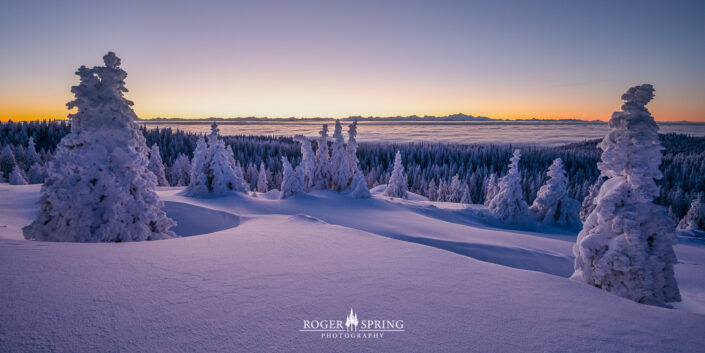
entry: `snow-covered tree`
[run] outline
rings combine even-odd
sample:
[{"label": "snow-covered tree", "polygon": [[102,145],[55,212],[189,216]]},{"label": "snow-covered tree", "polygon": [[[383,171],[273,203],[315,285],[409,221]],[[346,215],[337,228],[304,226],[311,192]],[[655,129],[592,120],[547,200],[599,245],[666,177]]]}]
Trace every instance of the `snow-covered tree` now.
[{"label": "snow-covered tree", "polygon": [[20,168],[16,165],[15,166],[10,174],[8,178],[9,183],[12,185],[26,185],[28,184],[25,177],[22,172]]},{"label": "snow-covered tree", "polygon": [[521,184],[521,175],[519,169],[519,163],[521,156],[520,150],[516,149],[510,160],[511,161],[508,172],[505,176],[501,178],[498,185],[499,189],[488,205],[488,208],[494,212],[498,218],[510,224],[516,224],[526,221],[528,214],[528,206],[524,199]]},{"label": "snow-covered tree", "polygon": [[604,177],[599,177],[595,183],[591,185],[589,189],[588,194],[583,201],[581,210],[579,215],[580,219],[584,221],[593,210],[595,209],[596,205],[595,201],[600,191],[600,189],[605,179]]},{"label": "snow-covered tree", "polygon": [[189,184],[191,167],[191,163],[186,155],[182,153],[180,153],[174,162],[170,170],[170,175],[172,184],[176,186],[185,186]]},{"label": "snow-covered tree", "polygon": [[485,206],[489,205],[491,200],[494,198],[499,191],[499,187],[498,183],[499,183],[496,173],[492,173],[485,183],[484,188],[485,186]]},{"label": "snow-covered tree", "polygon": [[191,169],[189,180],[189,184],[183,192],[184,196],[199,197],[207,196],[210,192],[209,187],[209,182],[207,176],[207,170],[208,166],[207,162],[208,154],[208,146],[202,134],[199,138],[194,151],[194,155],[190,163]]},{"label": "snow-covered tree", "polygon": [[332,145],[330,164],[331,166],[331,180],[333,189],[339,191],[346,190],[348,187],[352,178],[351,164],[348,157],[348,154],[345,148],[344,139],[342,133],[342,127],[340,121],[336,119],[333,137],[334,141]]},{"label": "snow-covered tree", "polygon": [[439,187],[438,188],[436,201],[443,202],[447,201],[448,192],[448,188],[446,183],[445,180],[441,179],[439,183]]},{"label": "snow-covered tree", "polygon": [[473,203],[472,198],[470,193],[470,189],[467,183],[463,183],[463,189],[461,198],[460,202],[463,204],[471,204]]},{"label": "snow-covered tree", "polygon": [[31,184],[39,184],[43,183],[46,176],[45,166],[36,161],[29,169],[27,173],[27,181]]},{"label": "snow-covered tree", "polygon": [[328,125],[324,123],[320,132],[320,137],[318,141],[318,147],[316,153],[316,165],[314,173],[314,189],[327,189],[330,187],[331,173],[330,157],[329,156],[327,140]]},{"label": "snow-covered tree", "polygon": [[350,196],[356,198],[368,198],[372,196],[370,192],[364,175],[362,171],[358,168],[357,168],[353,177],[350,187]]},{"label": "snow-covered tree", "polygon": [[431,201],[436,201],[437,199],[437,190],[435,182],[432,178],[428,185],[427,194],[428,199]]},{"label": "snow-covered tree", "polygon": [[71,87],[76,99],[67,104],[69,108],[77,108],[77,113],[68,115],[71,120],[71,132],[62,139],[57,148],[55,156],[49,165],[48,176],[42,188],[38,216],[34,222],[23,228],[24,238],[38,240],[88,242],[119,242],[162,239],[176,237],[169,229],[176,224],[162,210],[163,204],[155,193],[156,177],[147,168],[147,148],[144,137],[135,121],[136,116],[131,107],[133,103],[123,97],[126,72],[119,67],[121,61],[114,53],[110,52],[103,57],[105,66],[89,68],[83,66],[76,71],[80,79],[79,85]]},{"label": "snow-covered tree", "polygon": [[673,249],[676,239],[673,222],[667,215],[666,209],[653,203],[653,199],[659,195],[659,188],[654,181],[662,176],[659,166],[662,156],[662,149],[657,132],[658,126],[645,106],[653,97],[653,86],[646,84],[630,88],[621,98],[626,101],[621,110],[613,114],[609,124],[611,130],[599,145],[603,152],[598,167],[607,180],[601,185],[595,208],[586,219],[573,250],[575,257],[575,272],[572,277],[594,286],[640,303],[664,306],[666,302],[681,301],[673,267],[677,260]]},{"label": "snow-covered tree", "polygon": [[701,192],[696,199],[694,199],[689,210],[686,214],[681,220],[678,224],[678,229],[688,231],[705,231],[705,209],[704,196]]},{"label": "snow-covered tree", "polygon": [[393,197],[408,198],[408,184],[407,177],[404,172],[404,167],[402,163],[401,155],[400,151],[397,151],[395,157],[392,173],[389,179],[387,186],[385,190],[384,195]]},{"label": "snow-covered tree", "polygon": [[36,150],[36,145],[33,137],[30,137],[28,141],[28,145],[25,158],[25,163],[27,166],[31,166],[37,163],[41,164],[42,160]]},{"label": "snow-covered tree", "polygon": [[302,135],[295,136],[295,140],[301,144],[301,163],[297,166],[296,171],[303,179],[303,183],[304,191],[309,192],[313,186],[314,174],[316,167],[316,157],[312,149],[310,141]]},{"label": "snow-covered tree", "polygon": [[266,193],[269,189],[268,184],[268,180],[267,171],[265,167],[264,162],[260,163],[260,167],[258,175],[257,188],[257,192]]},{"label": "snow-covered tree", "polygon": [[10,145],[6,145],[0,153],[0,174],[4,174],[8,178],[17,164],[15,157]]},{"label": "snow-covered tree", "polygon": [[348,139],[346,149],[350,166],[349,167],[352,175],[356,174],[356,170],[360,169],[359,160],[357,156],[358,145],[356,137],[357,137],[357,120],[354,120],[348,127]]},{"label": "snow-covered tree", "polygon": [[579,217],[580,204],[575,200],[569,197],[567,187],[568,182],[561,158],[556,158],[549,168],[547,175],[549,178],[546,183],[539,190],[536,198],[529,209],[537,221],[546,224],[554,224],[562,227],[571,228],[579,227],[581,224]]},{"label": "snow-covered tree", "polygon": [[282,155],[283,174],[283,178],[281,186],[280,197],[282,199],[288,198],[296,194],[304,192],[303,183],[300,176],[294,170],[286,157]]},{"label": "snow-covered tree", "polygon": [[148,168],[157,178],[158,186],[170,186],[166,178],[164,165],[157,144],[153,144],[149,153],[149,161]]},{"label": "snow-covered tree", "polygon": [[447,197],[447,201],[457,203],[461,201],[463,197],[463,192],[464,190],[462,184],[463,184],[459,178],[458,174],[455,174],[452,179],[450,185],[449,194]]},{"label": "snow-covered tree", "polygon": [[241,164],[240,164],[238,160],[235,164],[234,171],[236,180],[242,181],[241,182],[241,186],[238,190],[245,193],[249,192],[249,184],[245,181],[244,174]]}]

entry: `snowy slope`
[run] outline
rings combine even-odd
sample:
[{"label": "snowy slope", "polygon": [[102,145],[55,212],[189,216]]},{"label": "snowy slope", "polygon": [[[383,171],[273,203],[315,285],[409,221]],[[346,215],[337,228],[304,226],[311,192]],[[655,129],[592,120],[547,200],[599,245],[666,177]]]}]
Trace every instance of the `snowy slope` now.
[{"label": "snowy slope", "polygon": [[[497,222],[480,205],[464,210],[455,205],[380,197],[358,200],[325,190],[284,200],[241,195],[210,199],[190,199],[176,195],[180,188],[159,188],[168,214],[179,222],[176,232],[189,237],[151,242],[82,244],[23,241],[20,229],[35,216],[38,187],[0,185],[0,192],[0,351],[252,351],[273,352],[296,351],[550,351],[573,352],[612,351],[700,351],[705,343],[701,330],[705,322],[705,246],[688,240],[675,248],[682,263],[675,268],[685,301],[675,310],[640,305],[566,278],[572,265],[571,248],[576,236],[558,231],[547,234],[497,229]],[[317,332],[301,332],[303,320],[344,319],[352,307],[361,319],[382,318],[404,320],[404,332],[386,332],[380,339],[325,339]]]}]

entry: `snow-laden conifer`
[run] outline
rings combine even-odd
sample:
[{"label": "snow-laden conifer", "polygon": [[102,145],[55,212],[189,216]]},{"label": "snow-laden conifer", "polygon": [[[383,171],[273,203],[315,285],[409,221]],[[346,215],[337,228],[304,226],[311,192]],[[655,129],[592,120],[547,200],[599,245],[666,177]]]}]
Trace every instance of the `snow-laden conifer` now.
[{"label": "snow-laden conifer", "polygon": [[470,189],[467,183],[463,183],[462,194],[461,198],[460,203],[465,204],[471,204],[473,203],[472,198],[470,193]]},{"label": "snow-laden conifer", "polygon": [[296,172],[294,170],[291,165],[286,156],[282,156],[282,165],[283,169],[282,176],[282,182],[280,190],[280,198],[283,199],[288,198],[296,194],[303,193],[304,191],[303,186],[303,182],[300,175]]},{"label": "snow-laden conifer", "polygon": [[604,177],[600,176],[595,183],[590,186],[587,194],[584,199],[582,203],[582,207],[579,215],[580,219],[584,221],[593,210],[595,209],[596,205],[595,201],[600,191],[600,189],[605,179]]},{"label": "snow-laden conifer", "polygon": [[33,184],[39,184],[43,183],[46,176],[46,170],[44,165],[39,163],[40,162],[35,162],[29,169],[27,173],[27,179],[28,183]]},{"label": "snow-laden conifer", "polygon": [[447,197],[447,201],[457,203],[461,202],[463,195],[463,184],[460,179],[458,174],[455,174],[452,179],[449,189],[449,194]]},{"label": "snow-laden conifer", "polygon": [[568,182],[561,158],[556,158],[549,168],[547,175],[549,178],[543,186],[539,190],[536,198],[529,209],[537,221],[546,224],[551,224],[569,228],[575,228],[581,225],[579,217],[580,204],[575,200],[569,197],[567,187]]},{"label": "snow-laden conifer", "polygon": [[678,229],[686,231],[705,231],[705,203],[703,202],[705,198],[701,192],[698,197],[694,199],[689,210],[686,214],[681,220],[678,224]]},{"label": "snow-laden conifer", "polygon": [[313,187],[316,189],[326,189],[330,188],[331,176],[331,169],[329,151],[327,140],[328,126],[327,124],[323,124],[318,141],[318,147],[316,153],[316,164],[314,174],[314,183]]},{"label": "snow-laden conifer", "polygon": [[176,186],[184,186],[189,185],[190,175],[191,169],[191,165],[190,161],[186,155],[182,153],[180,153],[174,162],[170,170],[170,176],[172,184]]},{"label": "snow-laden conifer", "polygon": [[521,185],[521,175],[519,169],[519,163],[521,156],[520,150],[516,149],[513,154],[507,175],[501,178],[498,186],[499,190],[489,203],[488,208],[494,212],[498,218],[510,224],[518,224],[526,221],[528,217],[528,206],[524,200]]},{"label": "snow-laden conifer", "polygon": [[485,200],[484,205],[485,203],[486,207],[499,191],[499,187],[498,183],[499,183],[496,173],[492,173],[486,181],[484,186],[485,190]]},{"label": "snow-laden conifer", "polygon": [[408,198],[408,181],[406,176],[404,172],[404,167],[402,163],[401,154],[399,150],[397,150],[395,157],[392,173],[389,179],[387,186],[385,190],[384,195],[393,197]]},{"label": "snow-laden conifer", "polygon": [[27,166],[31,166],[35,164],[36,163],[42,164],[42,160],[36,150],[36,145],[33,137],[30,137],[28,141],[28,146],[26,152],[25,161],[25,165]]},{"label": "snow-laden conifer", "polygon": [[646,84],[630,88],[622,97],[625,101],[621,111],[614,113],[609,123],[611,130],[599,145],[603,152],[598,167],[607,180],[601,186],[595,208],[586,219],[573,250],[575,257],[575,271],[572,277],[594,286],[640,303],[658,305],[681,300],[673,269],[676,259],[673,246],[676,242],[673,222],[667,215],[666,208],[654,204],[653,199],[659,195],[659,188],[654,181],[662,176],[659,168],[663,149],[658,138],[658,126],[645,106],[653,97],[653,86]]},{"label": "snow-laden conifer", "polygon": [[265,167],[264,162],[260,163],[260,167],[258,175],[257,186],[256,191],[259,192],[264,193],[268,191],[269,191],[268,182],[268,178],[267,171]]},{"label": "snow-laden conifer", "polygon": [[23,229],[25,238],[38,240],[88,242],[121,242],[171,238],[176,235],[169,229],[176,224],[162,210],[163,204],[155,193],[156,177],[147,168],[147,148],[144,137],[135,122],[136,115],[130,107],[133,103],[123,97],[126,72],[119,67],[121,61],[114,53],[110,52],[103,57],[105,65],[91,68],[83,66],[76,71],[80,79],[79,85],[71,87],[76,99],[67,104],[70,109],[76,107],[78,112],[69,115],[71,122],[71,132],[62,139],[48,168],[48,176],[42,188],[38,215],[35,221]]},{"label": "snow-laden conifer", "polygon": [[166,178],[164,165],[159,151],[158,145],[155,143],[151,148],[149,155],[149,161],[148,168],[157,178],[158,186],[170,186]]},{"label": "snow-laden conifer", "polygon": [[313,186],[314,174],[316,167],[316,157],[311,146],[311,142],[307,138],[302,135],[295,136],[295,140],[301,144],[301,163],[297,166],[296,171],[302,178],[304,191],[307,192],[311,190]]},{"label": "snow-laden conifer", "polygon": [[7,179],[17,164],[15,157],[10,145],[5,145],[5,146],[0,153],[0,175],[4,175]]},{"label": "snow-laden conifer", "polygon": [[209,188],[209,182],[207,176],[207,169],[208,147],[203,135],[200,135],[195,149],[193,157],[190,163],[191,167],[189,182],[182,195],[194,197],[203,197],[208,195],[210,191]]},{"label": "snow-laden conifer", "polygon": [[431,179],[431,180],[428,185],[427,194],[427,196],[430,201],[436,201],[437,199],[437,190],[436,185],[434,179]]},{"label": "snow-laden conifer", "polygon": [[28,184],[26,179],[22,172],[22,171],[16,164],[15,166],[10,174],[8,178],[9,184],[14,185],[26,185]]},{"label": "snow-laden conifer", "polygon": [[356,198],[368,198],[372,196],[370,192],[364,175],[362,171],[358,168],[357,168],[353,177],[350,187],[350,196]]},{"label": "snow-laden conifer", "polygon": [[332,145],[330,164],[331,166],[331,177],[332,187],[334,190],[341,191],[348,189],[352,177],[351,164],[345,146],[344,139],[342,133],[342,126],[339,120],[336,119],[333,137],[334,141]]}]

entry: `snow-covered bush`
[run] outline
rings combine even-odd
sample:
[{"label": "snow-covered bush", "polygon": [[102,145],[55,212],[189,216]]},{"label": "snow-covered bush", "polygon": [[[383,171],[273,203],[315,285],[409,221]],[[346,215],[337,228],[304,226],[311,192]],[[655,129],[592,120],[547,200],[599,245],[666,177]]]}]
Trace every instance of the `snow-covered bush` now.
[{"label": "snow-covered bush", "polygon": [[577,200],[572,199],[568,195],[567,187],[568,181],[565,174],[565,170],[561,159],[557,158],[549,168],[547,175],[549,178],[546,183],[539,190],[536,198],[529,209],[537,221],[546,224],[552,224],[568,228],[578,228],[581,224],[579,216],[580,205]]},{"label": "snow-covered bush", "polygon": [[659,188],[654,181],[662,176],[659,166],[662,156],[662,149],[657,132],[658,126],[645,106],[653,97],[653,86],[646,84],[630,88],[621,98],[626,101],[620,112],[615,112],[609,122],[611,130],[599,145],[603,152],[598,167],[606,178],[596,199],[596,207],[587,218],[574,246],[575,271],[572,277],[594,286],[640,303],[663,306],[666,302],[681,301],[673,267],[677,260],[672,246],[676,243],[673,221],[668,217],[666,209],[653,203],[653,199],[659,195]]},{"label": "snow-covered bush", "polygon": [[165,168],[157,144],[153,144],[149,153],[149,161],[148,168],[157,178],[158,186],[169,186],[165,173]]},{"label": "snow-covered bush", "polygon": [[103,57],[105,65],[91,68],[83,66],[76,71],[80,79],[79,85],[71,87],[76,99],[67,104],[69,108],[77,108],[77,113],[68,115],[71,120],[71,133],[65,136],[58,145],[54,159],[49,163],[48,176],[42,188],[38,216],[33,223],[23,228],[24,238],[38,240],[88,242],[118,242],[162,239],[176,237],[169,229],[176,224],[162,210],[163,204],[155,193],[156,177],[147,168],[147,148],[144,137],[135,122],[136,115],[130,107],[133,103],[123,97],[126,72],[119,67],[121,61],[114,53],[110,52]]},{"label": "snow-covered bush", "polygon": [[283,179],[280,190],[280,198],[283,199],[288,198],[296,194],[304,192],[303,186],[303,182],[301,176],[296,172],[294,170],[286,157],[287,156],[282,156],[283,172]]},{"label": "snow-covered bush", "polygon": [[681,220],[678,224],[678,229],[688,231],[705,231],[705,208],[704,197],[702,193],[695,199],[694,199],[688,212]]},{"label": "snow-covered bush", "polygon": [[327,141],[328,125],[324,123],[320,132],[320,137],[318,141],[318,147],[316,153],[316,166],[315,164],[313,187],[316,189],[326,189],[330,188],[331,173],[331,169],[328,144]]},{"label": "snow-covered bush", "polygon": [[391,175],[384,193],[384,195],[393,197],[408,198],[408,184],[407,177],[404,172],[404,167],[402,163],[401,154],[399,151],[397,151],[395,157],[392,173]]},{"label": "snow-covered bush", "polygon": [[521,175],[519,169],[519,163],[521,156],[520,150],[516,149],[510,160],[511,161],[508,173],[500,179],[498,186],[498,191],[488,204],[488,208],[494,212],[498,218],[510,224],[518,224],[526,221],[528,217],[528,206],[523,197],[521,186]]}]

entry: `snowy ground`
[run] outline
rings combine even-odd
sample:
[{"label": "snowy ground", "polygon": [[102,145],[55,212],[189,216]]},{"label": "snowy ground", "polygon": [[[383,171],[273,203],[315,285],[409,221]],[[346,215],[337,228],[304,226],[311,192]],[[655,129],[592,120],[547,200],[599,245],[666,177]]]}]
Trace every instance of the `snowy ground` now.
[{"label": "snowy ground", "polygon": [[[355,200],[328,190],[278,201],[273,193],[253,197],[243,195],[214,199],[191,199],[177,196],[179,188],[160,188],[167,213],[180,223],[176,230],[183,238],[153,242],[94,244],[34,242],[23,240],[20,229],[34,218],[40,186],[0,186],[0,352],[68,351],[252,351],[273,352],[296,351],[415,351],[460,352],[553,351],[566,352],[625,351],[630,352],[701,351],[705,344],[705,244],[686,238],[675,248],[679,258],[676,272],[684,300],[675,310],[640,305],[566,278],[572,271],[571,248],[576,235],[556,229],[543,229],[541,233],[503,229],[481,205],[464,209],[458,205],[415,200],[388,200],[376,190],[374,199]],[[383,338],[322,338],[321,332],[301,332],[304,320],[344,320],[352,307],[360,320],[373,319],[404,320],[403,332],[381,332]]]}]

